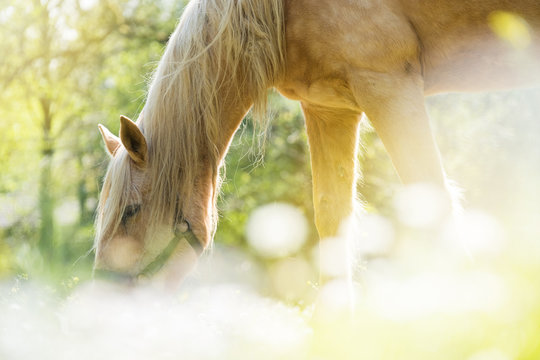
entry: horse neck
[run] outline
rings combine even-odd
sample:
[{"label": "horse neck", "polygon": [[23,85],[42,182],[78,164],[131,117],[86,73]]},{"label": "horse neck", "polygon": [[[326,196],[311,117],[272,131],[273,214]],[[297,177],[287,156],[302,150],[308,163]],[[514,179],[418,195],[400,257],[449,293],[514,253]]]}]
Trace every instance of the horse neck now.
[{"label": "horse neck", "polygon": [[221,163],[226,155],[234,134],[240,126],[240,124],[252,105],[253,105],[253,101],[247,95],[247,91],[232,91],[230,90],[225,92],[219,97],[223,99],[223,110],[222,117],[220,120],[220,127],[219,136],[216,140],[216,144],[219,154],[218,162]]}]

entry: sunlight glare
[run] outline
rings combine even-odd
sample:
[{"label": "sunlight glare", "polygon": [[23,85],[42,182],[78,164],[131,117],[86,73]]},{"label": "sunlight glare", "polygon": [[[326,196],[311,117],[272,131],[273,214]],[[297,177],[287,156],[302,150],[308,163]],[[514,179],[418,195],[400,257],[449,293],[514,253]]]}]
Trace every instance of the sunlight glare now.
[{"label": "sunlight glare", "polygon": [[302,301],[310,300],[308,294],[312,288],[310,284],[311,281],[316,278],[315,272],[308,262],[302,258],[296,257],[294,258],[287,258],[280,261],[271,267],[270,272],[272,284],[274,289],[280,297],[287,300]]},{"label": "sunlight glare", "polygon": [[324,285],[320,290],[317,299],[316,307],[314,315],[317,321],[324,322],[334,321],[342,316],[349,317],[351,313],[361,298],[361,292],[359,287],[357,284],[353,284],[346,279],[341,278],[332,280]]},{"label": "sunlight glare", "polygon": [[354,233],[354,243],[355,249],[359,252],[360,256],[383,255],[389,252],[395,240],[395,232],[392,223],[386,218],[377,214],[363,214],[358,219]]},{"label": "sunlight glare", "polygon": [[349,263],[347,260],[350,256],[347,240],[343,237],[324,238],[320,242],[319,247],[314,247],[313,254],[314,262],[318,264],[321,275],[329,277],[346,277],[350,270],[349,267]]},{"label": "sunlight glare", "polygon": [[510,357],[500,350],[495,348],[493,349],[487,349],[477,352],[467,359],[468,360],[513,360]]},{"label": "sunlight glare", "polygon": [[504,250],[504,236],[502,228],[494,218],[485,212],[475,209],[471,209],[466,211],[459,217],[459,221],[451,224],[446,230],[443,237],[447,244],[455,243],[456,239],[460,241],[464,249],[473,256],[488,255],[498,255]]},{"label": "sunlight glare", "polygon": [[459,314],[478,311],[487,313],[499,311],[507,301],[506,287],[502,281],[494,274],[479,272],[462,274],[425,273],[403,278],[388,278],[378,277],[377,281],[370,284],[370,296],[369,301],[371,305],[381,316],[400,321],[406,321],[435,314]]},{"label": "sunlight glare", "polygon": [[449,212],[449,204],[445,192],[441,189],[433,185],[418,183],[403,187],[395,197],[394,204],[398,217],[403,224],[415,228],[425,228],[433,226],[440,222]]}]

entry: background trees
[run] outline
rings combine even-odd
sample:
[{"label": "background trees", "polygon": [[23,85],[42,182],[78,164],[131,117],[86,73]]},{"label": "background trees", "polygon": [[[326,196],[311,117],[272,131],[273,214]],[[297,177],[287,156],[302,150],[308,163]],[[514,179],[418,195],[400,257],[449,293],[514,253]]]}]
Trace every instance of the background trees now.
[{"label": "background trees", "polygon": [[[184,2],[165,0],[60,0],[17,2],[0,0],[0,30],[2,34],[0,68],[0,131],[2,138],[0,145],[0,230],[1,268],[6,273],[54,274],[87,276],[91,263],[92,225],[97,196],[107,160],[95,125],[102,122],[117,132],[119,113],[135,117],[143,106],[147,81],[182,10]],[[467,190],[466,197],[470,207],[479,207],[488,211],[513,232],[518,231],[535,219],[535,205],[540,200],[537,190],[540,150],[534,145],[539,125],[534,116],[539,111],[538,90],[472,96],[460,95],[440,96],[427,100],[448,173]],[[302,118],[297,104],[272,93],[271,100],[274,119],[269,130],[269,140],[262,159],[250,152],[253,129],[249,119],[244,122],[227,159],[226,179],[220,200],[221,220],[216,243],[246,247],[244,230],[249,214],[260,205],[272,202],[287,202],[301,209],[308,219],[312,219],[309,158]],[[359,189],[369,213],[380,213],[391,219],[396,215],[392,199],[399,186],[397,178],[379,140],[365,120],[361,151],[362,177]],[[311,221],[311,233],[305,252],[317,241]]]},{"label": "background trees", "polygon": [[[4,135],[1,147],[3,175],[0,181],[0,193],[4,194],[3,244],[14,257],[11,262],[24,271],[46,272],[56,267],[70,264],[91,248],[93,214],[104,160],[95,127],[98,122],[110,122],[114,130],[119,111],[134,115],[141,106],[146,84],[144,75],[152,70],[152,63],[159,59],[160,52],[175,24],[182,8],[182,3],[166,1],[118,1],[76,0],[36,1],[25,2],[3,1],[0,10],[0,31],[4,40],[0,46],[0,87],[3,92],[0,128]],[[82,261],[87,267],[92,255]],[[22,261],[16,260],[21,251]]]}]

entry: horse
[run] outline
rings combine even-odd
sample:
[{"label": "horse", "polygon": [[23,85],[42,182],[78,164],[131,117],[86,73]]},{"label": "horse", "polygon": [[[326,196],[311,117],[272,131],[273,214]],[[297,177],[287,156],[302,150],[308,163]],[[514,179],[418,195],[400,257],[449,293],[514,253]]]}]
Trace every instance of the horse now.
[{"label": "horse", "polygon": [[366,116],[381,139],[402,182],[406,184],[426,182],[447,190],[448,183],[430,125],[424,101],[426,96],[448,91],[481,91],[534,85],[539,82],[540,28],[540,3],[536,0],[423,1],[397,0],[191,0],[186,7],[152,78],[145,105],[135,122],[122,115],[118,138],[103,126],[99,126],[110,160],[98,204],[95,243],[95,270],[115,274],[131,280],[159,273],[167,279],[180,277],[196,263],[199,256],[211,244],[217,223],[216,201],[220,185],[220,172],[231,140],[247,112],[251,110],[256,123],[264,129],[268,89],[274,88],[284,96],[300,102],[306,125],[311,159],[315,224],[321,238],[335,236],[343,222],[356,211],[357,156],[360,118]]}]

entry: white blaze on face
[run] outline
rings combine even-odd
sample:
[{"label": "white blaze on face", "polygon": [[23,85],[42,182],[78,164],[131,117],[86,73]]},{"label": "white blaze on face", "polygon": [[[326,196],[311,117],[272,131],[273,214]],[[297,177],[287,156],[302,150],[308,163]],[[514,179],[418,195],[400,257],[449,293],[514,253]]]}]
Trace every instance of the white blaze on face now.
[{"label": "white blaze on face", "polygon": [[140,259],[140,256],[142,252],[142,245],[135,238],[128,236],[118,236],[111,239],[103,250],[104,254],[104,264],[106,268],[116,271],[126,271],[128,272],[134,269]]},{"label": "white blaze on face", "polygon": [[307,236],[308,230],[307,222],[303,214],[297,209],[289,204],[279,203],[275,203],[260,207],[253,212],[250,217],[247,224],[246,231],[247,240],[251,247],[257,251],[260,255],[267,257],[281,257],[289,255],[299,250],[305,242]]}]

